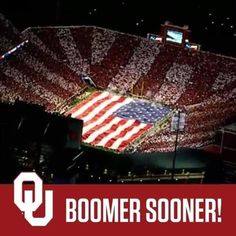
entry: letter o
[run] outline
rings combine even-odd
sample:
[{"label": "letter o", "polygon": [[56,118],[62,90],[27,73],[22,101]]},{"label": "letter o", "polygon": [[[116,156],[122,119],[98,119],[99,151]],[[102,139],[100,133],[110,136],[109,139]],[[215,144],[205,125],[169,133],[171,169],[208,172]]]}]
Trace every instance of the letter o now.
[{"label": "letter o", "polygon": [[170,205],[170,220],[175,223],[180,222],[181,220],[181,216],[182,218],[181,214],[182,210],[181,211],[182,206],[181,208],[181,203],[180,199],[174,198],[176,199],[172,199]]},{"label": "letter o", "polygon": [[78,202],[78,221],[82,223],[84,223],[88,222],[89,218],[89,204],[88,199],[82,198],[83,199],[79,199]]},{"label": "letter o", "polygon": [[159,198],[158,205],[158,221],[162,223],[166,223],[169,219],[169,200],[164,198],[160,199]]},{"label": "letter o", "polygon": [[92,222],[96,223],[101,221],[101,200],[97,198],[95,198],[91,200],[90,205],[90,218]]}]

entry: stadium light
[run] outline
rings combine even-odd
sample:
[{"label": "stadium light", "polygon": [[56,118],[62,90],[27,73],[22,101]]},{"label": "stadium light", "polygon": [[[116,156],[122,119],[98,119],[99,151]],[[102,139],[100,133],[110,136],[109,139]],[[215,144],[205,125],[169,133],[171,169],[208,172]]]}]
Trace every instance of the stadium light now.
[{"label": "stadium light", "polygon": [[172,132],[176,132],[175,147],[173,160],[172,165],[172,178],[171,176],[172,181],[174,181],[174,177],[176,162],[177,153],[178,141],[179,132],[183,132],[184,131],[185,123],[185,118],[186,114],[185,113],[178,110],[174,115],[172,118],[171,126],[171,130]]}]

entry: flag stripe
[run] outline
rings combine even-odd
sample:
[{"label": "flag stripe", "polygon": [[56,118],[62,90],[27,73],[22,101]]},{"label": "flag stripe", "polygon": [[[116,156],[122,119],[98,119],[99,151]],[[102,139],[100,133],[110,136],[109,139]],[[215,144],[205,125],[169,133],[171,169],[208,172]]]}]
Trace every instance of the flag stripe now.
[{"label": "flag stripe", "polygon": [[102,127],[101,130],[102,131],[104,132],[100,132],[100,133],[95,139],[92,143],[94,145],[96,145],[105,146],[101,144],[101,141],[110,134],[116,131],[118,127],[125,124],[126,122],[127,124],[127,120],[125,120],[117,117],[114,119],[118,122],[112,122],[106,127]]},{"label": "flag stripe", "polygon": [[127,146],[139,137],[141,136],[153,126],[149,124],[145,126],[143,125],[145,124],[140,124],[140,126],[138,127],[134,127],[134,128],[131,132],[126,134],[123,138],[120,138],[120,140],[110,148],[114,149],[118,149],[119,151],[123,151]]},{"label": "flag stripe", "polygon": [[105,146],[106,148],[110,148],[115,143],[119,140],[121,140],[127,133],[132,131],[132,129],[134,129],[136,127],[140,126],[140,122],[139,121],[135,121],[132,126],[130,126],[122,130],[117,136],[112,139],[111,139],[107,142]]},{"label": "flag stripe", "polygon": [[85,122],[89,120],[93,118],[92,117],[105,107],[105,106],[111,102],[111,98],[113,100],[117,98],[115,97],[107,96],[103,98],[98,100],[92,105],[89,107],[82,113],[78,116],[78,118],[83,119],[84,123]]},{"label": "flag stripe", "polygon": [[104,98],[108,96],[109,94],[108,92],[104,92],[100,94],[99,95],[92,98],[93,99],[89,101],[82,106],[74,113],[72,115],[73,118],[79,118],[79,115],[83,113],[85,111],[95,103],[99,100]]},{"label": "flag stripe", "polygon": [[85,124],[88,120],[89,121],[95,117],[93,116],[95,116],[100,113],[104,114],[104,111],[108,110],[109,105],[113,102],[117,102],[115,101],[119,100],[120,96],[109,96],[105,98],[100,100],[91,107],[81,116],[80,117],[84,120]]},{"label": "flag stripe", "polygon": [[105,131],[110,129],[113,124],[117,124],[120,120],[122,120],[121,118],[112,116],[109,116],[108,118],[104,120],[105,121],[96,126],[92,128],[87,132],[83,135],[83,137],[84,141],[90,143],[94,141],[95,141],[95,139],[105,132]]},{"label": "flag stripe", "polygon": [[111,128],[114,128],[110,130],[111,132],[106,135],[97,145],[100,146],[106,146],[107,142],[111,139],[115,138],[116,136],[122,132],[122,130],[128,127],[133,125],[135,122],[135,120],[124,120],[124,118],[121,122],[123,121],[124,122],[120,125],[118,125]]},{"label": "flag stripe", "polygon": [[[94,117],[86,122],[85,121],[84,126],[86,126],[96,121],[103,115],[104,111],[102,110],[101,110],[97,113],[95,113]],[[124,97],[119,97],[119,99],[115,101],[113,101],[105,107],[104,106],[104,110],[107,111],[111,109],[111,108],[117,104],[121,103],[121,102],[125,101],[126,98]]]},{"label": "flag stripe", "polygon": [[65,113],[66,117],[67,115],[75,113],[75,112],[87,103],[93,99],[95,99],[93,98],[101,94],[101,92],[97,91],[93,93],[88,97],[88,98],[84,100],[79,103],[75,104],[77,105],[75,106],[67,112]]},{"label": "flag stripe", "polygon": [[[96,134],[102,126],[103,127],[111,122],[114,118],[113,116],[110,116],[108,117],[104,120],[105,121],[96,126],[90,129],[89,131],[85,132],[83,130],[83,138],[85,142],[89,142],[89,140],[87,140],[93,132],[95,136],[95,132]],[[88,121],[86,125],[88,125],[91,123]]]}]

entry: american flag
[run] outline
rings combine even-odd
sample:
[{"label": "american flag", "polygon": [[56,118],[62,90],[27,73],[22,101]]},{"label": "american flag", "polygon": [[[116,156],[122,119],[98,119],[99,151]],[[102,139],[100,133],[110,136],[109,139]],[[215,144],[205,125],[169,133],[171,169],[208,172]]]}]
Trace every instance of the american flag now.
[{"label": "american flag", "polygon": [[127,148],[129,145],[146,132],[153,127],[154,123],[161,119],[170,112],[169,108],[149,102],[132,98],[113,94],[106,91],[97,91],[92,93],[89,97],[78,104],[66,113],[66,115],[71,114],[71,117],[83,120],[84,124],[82,138],[83,142],[88,143],[94,146],[98,146],[115,150],[120,152]]}]

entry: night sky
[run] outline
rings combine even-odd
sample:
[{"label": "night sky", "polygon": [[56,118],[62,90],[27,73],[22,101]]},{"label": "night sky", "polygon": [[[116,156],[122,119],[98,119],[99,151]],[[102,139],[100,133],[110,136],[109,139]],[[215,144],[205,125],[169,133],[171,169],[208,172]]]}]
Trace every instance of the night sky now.
[{"label": "night sky", "polygon": [[236,57],[236,0],[215,1],[211,0],[171,0],[167,1],[153,0],[140,0],[136,1],[126,0],[83,0],[23,0],[0,0],[0,10],[5,16],[11,20],[16,27],[23,29],[32,26],[65,25],[94,25],[134,34],[144,36],[148,33],[158,33],[160,24],[167,20],[177,25],[189,25],[192,32],[192,41],[202,45],[202,49]]}]

